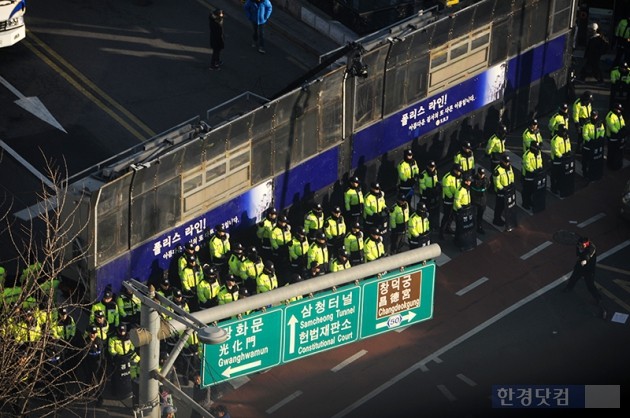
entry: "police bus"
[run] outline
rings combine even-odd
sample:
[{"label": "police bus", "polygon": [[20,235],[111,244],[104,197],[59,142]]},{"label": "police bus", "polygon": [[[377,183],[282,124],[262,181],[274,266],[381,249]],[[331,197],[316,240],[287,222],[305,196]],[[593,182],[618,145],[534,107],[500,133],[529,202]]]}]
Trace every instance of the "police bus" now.
[{"label": "police bus", "polygon": [[357,175],[365,186],[377,180],[385,190],[396,185],[395,166],[405,148],[411,147],[420,164],[452,158],[460,139],[479,143],[489,137],[502,119],[511,127],[523,125],[536,112],[551,112],[564,97],[571,62],[573,25],[577,0],[485,0],[460,2],[458,9],[430,9],[329,53],[325,69],[275,97],[267,98],[246,93],[102,163],[69,181],[68,188],[88,226],[74,247],[86,249],[79,280],[86,282],[90,297],[97,298],[108,284],[119,290],[122,281],[131,278],[151,282],[169,274],[185,243],[200,245],[202,256],[207,254],[206,243],[215,226],[222,223],[235,238],[251,230],[269,207],[289,210],[290,219],[301,223],[301,214],[313,202],[341,206],[343,188],[347,177]]}]

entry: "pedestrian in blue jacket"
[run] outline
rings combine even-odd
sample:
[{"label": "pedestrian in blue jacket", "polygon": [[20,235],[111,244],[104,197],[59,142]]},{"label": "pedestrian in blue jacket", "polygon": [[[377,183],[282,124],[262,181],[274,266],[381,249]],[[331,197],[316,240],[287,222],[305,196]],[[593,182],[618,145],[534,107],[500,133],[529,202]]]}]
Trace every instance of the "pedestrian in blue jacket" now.
[{"label": "pedestrian in blue jacket", "polygon": [[247,0],[244,6],[244,8],[246,15],[252,24],[253,30],[253,40],[252,47],[258,48],[258,52],[263,54],[265,53],[264,32],[264,27],[272,12],[272,3],[268,0]]}]

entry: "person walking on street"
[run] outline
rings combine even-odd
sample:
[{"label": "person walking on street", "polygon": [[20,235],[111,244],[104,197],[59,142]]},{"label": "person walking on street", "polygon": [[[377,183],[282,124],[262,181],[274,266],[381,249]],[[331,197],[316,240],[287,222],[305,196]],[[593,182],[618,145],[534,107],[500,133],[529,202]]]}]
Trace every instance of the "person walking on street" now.
[{"label": "person walking on street", "polygon": [[483,227],[483,217],[487,204],[487,191],[490,186],[490,180],[488,177],[484,168],[479,167],[474,175],[473,175],[470,189],[471,197],[471,202],[475,210],[475,218],[477,229],[477,233],[481,234],[485,234],[485,231]]},{"label": "person walking on street", "polygon": [[576,251],[577,259],[573,271],[566,284],[563,292],[571,292],[580,278],[584,278],[588,291],[592,296],[596,305],[600,307],[602,316],[606,319],[607,313],[605,309],[601,306],[601,295],[595,285],[595,271],[597,263],[597,253],[596,246],[590,241],[588,237],[580,237],[577,242],[576,247]]},{"label": "person walking on street", "polygon": [[625,148],[626,132],[625,121],[623,115],[623,106],[619,103],[615,103],[606,116],[605,120],[607,143],[607,165],[610,170],[617,170],[622,168],[624,148]]},{"label": "person walking on street", "polygon": [[259,53],[264,54],[265,52],[264,27],[272,13],[273,8],[271,2],[268,0],[247,0],[244,5],[244,9],[247,17],[252,24],[253,32],[253,40],[252,47],[257,48]]},{"label": "person walking on street", "polygon": [[220,69],[222,62],[220,58],[221,52],[224,48],[224,37],[223,24],[224,12],[220,8],[210,13],[209,18],[210,44],[212,51],[211,65],[209,69],[216,70]]},{"label": "person walking on street", "polygon": [[586,75],[592,75],[600,83],[604,82],[602,70],[600,66],[601,62],[601,58],[607,50],[609,46],[609,41],[600,33],[598,23],[593,23],[589,25],[589,38],[584,53],[584,64],[580,71],[579,78],[585,81]]}]

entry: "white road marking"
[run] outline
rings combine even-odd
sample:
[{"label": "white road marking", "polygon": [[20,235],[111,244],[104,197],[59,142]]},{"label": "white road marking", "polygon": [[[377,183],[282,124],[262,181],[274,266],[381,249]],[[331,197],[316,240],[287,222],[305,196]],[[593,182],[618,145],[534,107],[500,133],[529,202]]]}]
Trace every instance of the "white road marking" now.
[{"label": "white road marking", "polygon": [[458,374],[455,376],[470,386],[474,387],[477,386],[477,383],[471,379],[462,374]]},{"label": "white road marking", "polygon": [[552,242],[550,241],[546,241],[520,257],[521,260],[525,260],[531,257],[544,249],[552,244]]},{"label": "white road marking", "polygon": [[578,228],[583,228],[595,222],[600,219],[604,218],[607,215],[604,213],[600,213],[578,224],[577,225]]},{"label": "white road marking", "polygon": [[457,296],[461,296],[473,289],[489,280],[488,278],[484,276],[455,293]]},{"label": "white road marking", "polygon": [[342,369],[356,360],[363,356],[367,353],[367,350],[360,350],[360,351],[351,356],[331,369],[332,372],[336,372]]},{"label": "white road marking", "polygon": [[437,389],[451,402],[455,401],[456,399],[456,397],[447,389],[445,385],[437,385]]},{"label": "white road marking", "polygon": [[268,414],[272,414],[273,413],[288,403],[300,396],[303,392],[298,390],[273,406],[266,410],[267,415]]},{"label": "white road marking", "polygon": [[[370,400],[416,371],[424,369],[426,364],[435,358],[447,352],[488,327],[516,310],[526,304],[549,291],[565,281],[570,277],[572,270],[547,285],[527,296],[481,324],[465,333],[448,344],[409,367],[404,371],[393,377],[356,401],[332,417],[333,418],[340,418],[345,416],[352,411]],[[599,261],[613,254],[630,245],[630,240],[627,240],[605,252],[599,257]]]}]

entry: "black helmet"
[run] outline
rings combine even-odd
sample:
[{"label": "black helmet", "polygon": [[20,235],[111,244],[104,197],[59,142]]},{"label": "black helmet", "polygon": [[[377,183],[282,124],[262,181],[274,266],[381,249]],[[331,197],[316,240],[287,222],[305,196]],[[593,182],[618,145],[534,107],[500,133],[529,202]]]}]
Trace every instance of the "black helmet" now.
[{"label": "black helmet", "polygon": [[507,132],[507,127],[503,124],[499,124],[497,128],[497,134],[499,135],[506,134]]},{"label": "black helmet", "polygon": [[58,312],[60,315],[64,315],[68,314],[68,311],[67,307],[60,307],[58,310]]},{"label": "black helmet", "polygon": [[237,254],[243,254],[244,250],[244,248],[242,244],[237,242],[233,246],[232,251]]},{"label": "black helmet", "polygon": [[373,235],[380,235],[381,233],[379,228],[377,227],[372,227],[370,230],[370,234]]},{"label": "black helmet", "polygon": [[477,170],[477,173],[480,175],[485,175],[485,169],[483,167],[479,167]]},{"label": "black helmet", "polygon": [[217,269],[213,266],[208,265],[210,264],[204,264],[203,268],[204,276],[208,278],[216,278],[217,274],[218,276],[218,272]]},{"label": "black helmet", "polygon": [[238,291],[240,297],[246,297],[250,296],[250,292],[249,291],[246,287],[242,286],[244,287],[240,287]]},{"label": "black helmet", "polygon": [[508,155],[504,153],[504,154],[501,155],[501,157],[500,161],[504,163],[510,163],[510,159],[509,155]]},{"label": "black helmet", "polygon": [[359,178],[356,176],[354,176],[350,178],[349,182],[352,183],[359,183]]},{"label": "black helmet", "polygon": [[250,260],[255,260],[258,256],[258,252],[255,246],[250,246],[248,249],[247,255]]},{"label": "black helmet", "polygon": [[587,90],[583,92],[581,98],[582,101],[588,101],[588,102],[592,101],[593,97],[591,92]]},{"label": "black helmet", "polygon": [[538,120],[536,118],[532,118],[529,123],[529,127],[530,126],[538,125]]},{"label": "black helmet", "polygon": [[623,107],[621,103],[617,102],[613,105],[613,110],[621,112],[622,110],[623,112]]},{"label": "black helmet", "polygon": [[426,213],[427,209],[427,207],[425,203],[421,202],[419,203],[418,204],[416,210],[418,214]]},{"label": "black helmet", "polygon": [[463,182],[472,181],[472,177],[470,173],[467,173],[463,175],[462,180]]},{"label": "black helmet", "polygon": [[286,215],[282,215],[278,217],[277,222],[281,223],[285,223],[288,222],[288,219]]},{"label": "black helmet", "polygon": [[176,289],[173,293],[173,297],[176,298],[181,298],[183,297],[183,293],[180,289]]},{"label": "black helmet", "polygon": [[567,103],[563,103],[563,104],[559,106],[559,111],[562,112],[568,112],[568,110],[569,108]]},{"label": "black helmet", "polygon": [[323,210],[323,208],[321,204],[319,203],[315,203],[313,207],[313,211],[321,213]]},{"label": "black helmet", "polygon": [[399,202],[406,201],[406,193],[402,192],[400,192],[397,196],[397,201]]},{"label": "black helmet", "polygon": [[215,232],[225,232],[225,228],[223,224],[217,224],[215,228]]},{"label": "black helmet", "polygon": [[341,208],[339,206],[335,206],[332,210],[332,213],[337,214],[341,213]]},{"label": "black helmet", "polygon": [[88,334],[94,334],[98,333],[98,327],[97,327],[93,325],[89,325],[86,330]]},{"label": "black helmet", "polygon": [[380,184],[378,182],[374,182],[372,183],[371,184],[371,189],[378,190],[380,190]]},{"label": "black helmet", "polygon": [[187,262],[190,264],[197,261],[197,259],[196,255],[192,254],[188,254],[187,257]]},{"label": "black helmet", "polygon": [[427,169],[434,169],[436,168],[436,164],[435,161],[431,160],[427,163]]},{"label": "black helmet", "polygon": [[349,256],[348,252],[344,249],[346,248],[341,248],[338,253],[338,257],[343,258],[348,258]]},{"label": "black helmet", "polygon": [[228,274],[225,278],[225,282],[226,282],[230,281],[235,283],[237,282],[236,277],[232,274]]},{"label": "black helmet", "polygon": [[264,268],[267,270],[272,272],[276,270],[275,269],[273,262],[269,260],[266,260],[264,263]]},{"label": "black helmet", "polygon": [[299,236],[305,236],[306,234],[305,230],[302,226],[295,228],[294,233]]},{"label": "black helmet", "polygon": [[361,227],[361,224],[358,222],[356,222],[352,224],[352,229],[359,229],[360,231]]},{"label": "black helmet", "polygon": [[407,158],[413,158],[413,153],[411,149],[406,149],[404,152],[404,157]]},{"label": "black helmet", "polygon": [[593,121],[598,119],[599,117],[599,112],[597,110],[593,110],[591,113],[591,120],[593,120]]},{"label": "black helmet", "polygon": [[462,148],[465,149],[471,149],[471,143],[467,141],[464,141],[462,144]]},{"label": "black helmet", "polygon": [[317,241],[326,240],[326,237],[325,233],[321,232],[318,232],[315,237]]},{"label": "black helmet", "polygon": [[299,282],[303,281],[303,279],[300,274],[296,273],[293,273],[290,278],[290,283],[294,284]]},{"label": "black helmet", "polygon": [[127,325],[125,324],[119,324],[117,328],[118,333],[122,334],[127,332]]},{"label": "black helmet", "polygon": [[[104,318],[105,316],[104,312],[101,310],[96,310],[94,313],[94,317],[97,318]],[[28,315],[28,312],[32,312],[31,310],[27,310],[26,312]]]},{"label": "black helmet", "polygon": [[191,242],[189,242],[185,244],[185,249],[188,251],[194,251],[195,249],[195,244]]}]

